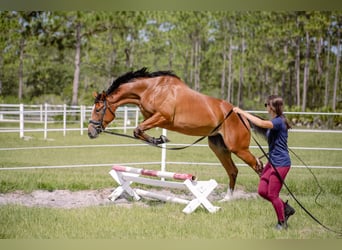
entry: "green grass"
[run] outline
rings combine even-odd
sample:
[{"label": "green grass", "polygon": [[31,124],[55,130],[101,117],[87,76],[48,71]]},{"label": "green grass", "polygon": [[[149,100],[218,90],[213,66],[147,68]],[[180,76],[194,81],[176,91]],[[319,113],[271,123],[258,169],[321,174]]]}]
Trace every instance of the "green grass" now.
[{"label": "green grass", "polygon": [[[31,208],[14,205],[0,205],[0,238],[51,239],[75,239],[104,238],[127,239],[336,239],[338,235],[326,231],[306,215],[283,188],[281,195],[284,199],[288,199],[298,212],[290,220],[290,230],[280,232],[274,231],[275,217],[272,206],[260,198],[253,200],[239,200],[228,203],[213,202],[222,208],[218,213],[211,214],[200,208],[190,215],[186,215],[181,212],[184,205],[156,202],[147,207],[136,205],[131,208],[116,206],[101,206],[75,209]],[[40,149],[0,151],[0,167],[48,166],[78,164],[98,164],[160,161],[161,149],[145,146],[138,147],[109,147],[54,149]],[[50,190],[63,189],[77,190],[106,188],[115,186],[114,182],[108,174],[110,167],[86,167],[69,169],[47,169],[0,171],[0,193],[22,190],[29,192],[38,189]],[[342,230],[342,210],[342,169],[312,169],[324,191],[319,197],[318,202],[322,207],[315,203],[315,197],[319,190],[312,176],[307,169],[292,168],[287,178],[287,183],[291,190],[303,204],[307,208],[325,224],[335,229]],[[65,138],[61,132],[50,132],[48,136],[49,140],[43,140],[43,133],[26,134],[33,139],[26,141],[18,138],[18,134],[0,134],[1,148],[24,147],[140,143],[128,139],[106,135],[101,135],[97,140],[91,140],[85,135],[80,137],[79,132],[69,132]],[[289,146],[322,147],[342,147],[342,134],[290,133]],[[227,186],[228,179],[223,168],[215,166],[181,165],[170,165],[166,166],[168,171],[192,173],[204,180],[214,178],[220,185],[218,192],[224,192]],[[167,161],[202,162],[219,163],[213,153],[206,147],[192,147],[184,150],[167,152]],[[294,150],[309,165],[341,166],[342,160],[339,151],[314,151]],[[257,192],[258,178],[249,167],[240,167],[237,187],[250,192]],[[196,138],[169,132],[168,137],[175,143],[192,143]],[[159,136],[162,130],[151,130],[153,136]],[[293,165],[302,165],[299,161],[292,157]],[[145,168],[159,169],[160,165],[152,165]],[[256,155],[262,155],[258,149],[252,149]],[[235,157],[237,164],[242,162]]]},{"label": "green grass", "polygon": [[[274,220],[270,219],[274,212],[270,205],[259,199],[251,201],[241,200],[229,203],[220,203],[221,209],[219,213],[209,214],[201,208],[190,215],[182,214],[180,205],[168,203],[156,203],[148,208],[134,205],[131,209],[117,206],[104,206],[66,210],[46,208],[28,208],[10,205],[0,207],[1,220],[0,237],[5,238],[64,239],[69,238],[80,239],[98,238],[125,239],[323,239],[331,239],[336,238],[335,234],[326,231],[311,220],[296,205],[297,213],[289,220],[290,228],[286,231],[278,232],[273,229]],[[325,209],[315,206],[311,206],[311,211],[315,214],[325,211],[320,219],[325,223],[335,228],[341,228],[341,222],[337,221],[341,206],[341,202],[337,204],[333,202],[335,197],[327,195],[325,199]],[[310,201],[314,197],[298,197],[312,205]]]}]

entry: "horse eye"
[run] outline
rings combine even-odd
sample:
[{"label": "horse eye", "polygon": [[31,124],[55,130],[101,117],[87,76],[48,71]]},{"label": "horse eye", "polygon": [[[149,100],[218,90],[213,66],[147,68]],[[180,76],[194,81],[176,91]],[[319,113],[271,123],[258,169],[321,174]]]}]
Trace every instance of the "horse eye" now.
[{"label": "horse eye", "polygon": [[98,106],[99,103],[95,103],[95,110],[97,112],[101,111],[104,107],[104,105],[101,105],[98,109],[96,106]]}]

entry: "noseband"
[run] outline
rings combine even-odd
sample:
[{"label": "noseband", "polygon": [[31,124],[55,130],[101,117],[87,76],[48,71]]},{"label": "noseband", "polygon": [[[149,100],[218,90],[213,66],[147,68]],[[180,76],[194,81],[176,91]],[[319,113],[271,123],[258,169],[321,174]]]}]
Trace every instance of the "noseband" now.
[{"label": "noseband", "polygon": [[109,108],[111,107],[107,107],[107,103],[106,100],[107,99],[103,100],[103,107],[98,110],[96,110],[97,114],[102,109],[101,119],[98,121],[93,120],[89,120],[89,123],[92,124],[93,124],[93,126],[97,132],[98,133],[100,133],[105,129],[103,125],[104,116],[105,116],[107,108],[113,115],[114,117],[115,115],[115,113]]}]

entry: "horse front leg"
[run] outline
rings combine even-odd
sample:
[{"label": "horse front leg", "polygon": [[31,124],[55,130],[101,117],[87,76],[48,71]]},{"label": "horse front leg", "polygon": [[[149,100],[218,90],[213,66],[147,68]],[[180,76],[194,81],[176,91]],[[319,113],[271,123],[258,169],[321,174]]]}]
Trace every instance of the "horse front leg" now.
[{"label": "horse front leg", "polygon": [[158,138],[153,137],[144,132],[154,127],[158,127],[162,125],[165,125],[168,121],[165,117],[158,113],[154,114],[154,115],[147,119],[136,127],[134,131],[134,135],[135,137],[145,141],[152,144],[157,145],[169,142],[169,139],[165,136],[162,135]]},{"label": "horse front leg", "polygon": [[151,136],[146,133],[138,126],[134,131],[134,136],[137,138],[152,144],[157,145],[169,142],[169,140],[166,136],[162,135],[161,134],[159,138],[153,137]]}]

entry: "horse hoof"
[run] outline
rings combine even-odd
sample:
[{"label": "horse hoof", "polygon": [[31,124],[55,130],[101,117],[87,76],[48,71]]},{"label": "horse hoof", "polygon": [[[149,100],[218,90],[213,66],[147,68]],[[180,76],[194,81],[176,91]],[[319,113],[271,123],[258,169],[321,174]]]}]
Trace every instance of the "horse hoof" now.
[{"label": "horse hoof", "polygon": [[169,142],[170,140],[165,136],[162,135],[158,138],[154,138],[154,136],[150,142],[155,145],[157,145]]},{"label": "horse hoof", "polygon": [[225,197],[217,202],[221,203],[224,202],[228,202],[232,200],[232,197],[230,196],[225,196]]},{"label": "horse hoof", "polygon": [[160,144],[166,143],[171,141],[166,137],[167,136],[161,135],[159,139],[160,140]]},{"label": "horse hoof", "polygon": [[222,202],[228,202],[233,200],[233,198],[234,200],[233,193],[232,191],[228,191],[225,195],[223,199],[219,200],[220,204]]},{"label": "horse hoof", "polygon": [[260,177],[261,177],[264,167],[262,162],[261,162],[259,158],[255,158],[257,159],[256,172],[259,176]]}]

